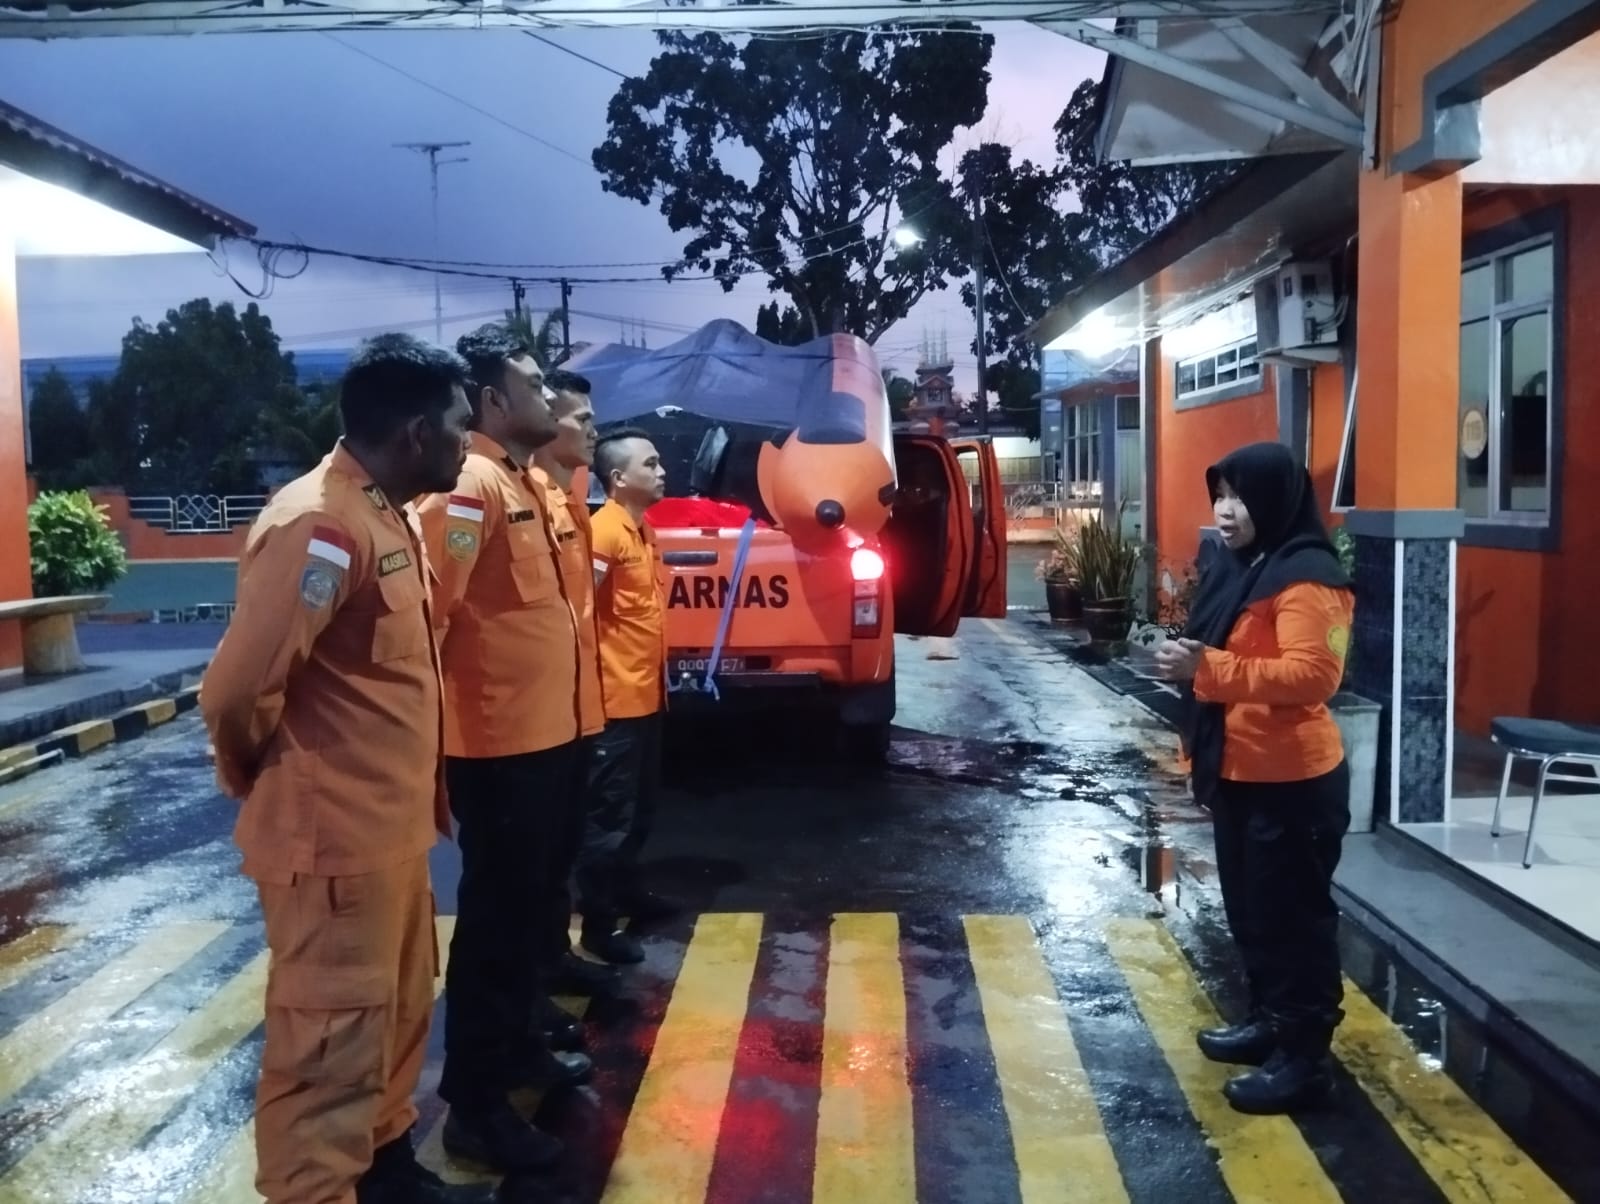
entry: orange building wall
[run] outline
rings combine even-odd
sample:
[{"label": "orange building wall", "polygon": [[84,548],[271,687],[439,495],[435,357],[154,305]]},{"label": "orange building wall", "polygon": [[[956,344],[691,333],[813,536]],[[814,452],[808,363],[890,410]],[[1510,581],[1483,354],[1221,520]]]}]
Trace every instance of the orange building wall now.
[{"label": "orange building wall", "polygon": [[1600,189],[1526,190],[1469,199],[1463,225],[1471,234],[1563,198],[1567,201],[1567,290],[1564,311],[1566,339],[1563,385],[1564,441],[1561,548],[1558,553],[1544,554],[1462,546],[1458,552],[1457,723],[1467,730],[1486,735],[1491,717],[1504,713],[1600,724],[1600,656],[1593,651],[1593,603],[1600,594],[1600,406],[1594,399],[1600,380],[1600,343],[1591,326],[1600,304]]},{"label": "orange building wall", "polygon": [[192,532],[170,533],[131,517],[127,497],[118,490],[94,489],[89,491],[96,502],[106,507],[106,519],[122,539],[130,561],[164,561],[237,559],[243,551],[249,529],[248,525],[239,525],[227,532]]},{"label": "orange building wall", "polygon": [[1310,394],[1310,431],[1308,465],[1324,517],[1330,515],[1345,422],[1345,374],[1341,364],[1319,364],[1311,371]]},{"label": "orange building wall", "polygon": [[1205,482],[1205,470],[1239,445],[1278,438],[1274,368],[1263,369],[1263,390],[1247,397],[1185,411],[1174,410],[1175,361],[1162,354],[1157,383],[1159,391],[1155,407],[1156,469],[1155,493],[1157,550],[1162,566],[1176,569],[1194,558],[1198,548],[1199,529],[1214,522]]},{"label": "orange building wall", "polygon": [[[10,233],[0,225],[0,600],[26,599],[32,596],[27,518],[28,492],[23,439],[20,348],[15,262]],[[23,664],[20,623],[0,620],[0,674],[17,669]]]},{"label": "orange building wall", "polygon": [[1532,5],[1532,0],[1406,0],[1385,23],[1386,33],[1383,49],[1384,92],[1392,96],[1392,151],[1413,144],[1421,134],[1423,83],[1429,71]]}]

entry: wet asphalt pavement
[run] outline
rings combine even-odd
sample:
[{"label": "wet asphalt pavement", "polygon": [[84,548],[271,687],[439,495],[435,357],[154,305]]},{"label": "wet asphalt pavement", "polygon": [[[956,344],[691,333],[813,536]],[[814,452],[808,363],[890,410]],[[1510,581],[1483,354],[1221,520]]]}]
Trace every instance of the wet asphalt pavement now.
[{"label": "wet asphalt pavement", "polygon": [[[568,1002],[586,1018],[596,1082],[566,1097],[524,1101],[570,1148],[560,1175],[506,1186],[507,1200],[865,1204],[1072,1201],[1600,1201],[1599,1124],[1501,1051],[1490,1034],[1432,999],[1424,983],[1357,930],[1346,930],[1347,1020],[1339,1036],[1340,1083],[1335,1105],[1297,1121],[1234,1115],[1218,1090],[1229,1074],[1194,1051],[1193,1029],[1236,1011],[1240,994],[1211,878],[1208,825],[1175,776],[1170,732],[1136,703],[1107,691],[1049,647],[1030,619],[968,623],[958,639],[900,643],[901,707],[889,771],[868,776],[828,761],[814,726],[760,715],[676,730],[668,790],[649,855],[652,884],[689,904],[684,916],[644,932],[648,957],[618,999]],[[0,1204],[226,1204],[255,1200],[249,1122],[265,965],[259,916],[230,839],[234,808],[214,792],[204,731],[192,715],[141,740],[0,789]],[[443,1155],[436,1095],[442,1028],[436,1023],[416,1134],[423,1158],[455,1181],[478,1177]],[[433,856],[442,938],[452,925],[456,866],[450,845]]]}]

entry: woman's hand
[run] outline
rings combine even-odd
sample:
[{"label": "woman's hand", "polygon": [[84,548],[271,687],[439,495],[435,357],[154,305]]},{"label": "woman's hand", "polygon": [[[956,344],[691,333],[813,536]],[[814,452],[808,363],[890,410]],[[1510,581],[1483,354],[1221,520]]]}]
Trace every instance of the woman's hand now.
[{"label": "woman's hand", "polygon": [[1192,681],[1197,672],[1205,653],[1205,644],[1195,640],[1182,638],[1164,642],[1154,651],[1158,676],[1164,680],[1174,682]]}]

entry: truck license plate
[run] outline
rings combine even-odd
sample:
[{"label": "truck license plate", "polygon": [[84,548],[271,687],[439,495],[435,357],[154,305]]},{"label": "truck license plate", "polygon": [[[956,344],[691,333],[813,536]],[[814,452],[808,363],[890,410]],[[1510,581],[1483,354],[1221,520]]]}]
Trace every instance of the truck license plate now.
[{"label": "truck license plate", "polygon": [[[672,672],[675,677],[687,673],[699,675],[706,672],[709,662],[709,657],[676,656],[672,657]],[[718,674],[739,673],[744,671],[746,662],[744,657],[722,657],[716,670]]]}]

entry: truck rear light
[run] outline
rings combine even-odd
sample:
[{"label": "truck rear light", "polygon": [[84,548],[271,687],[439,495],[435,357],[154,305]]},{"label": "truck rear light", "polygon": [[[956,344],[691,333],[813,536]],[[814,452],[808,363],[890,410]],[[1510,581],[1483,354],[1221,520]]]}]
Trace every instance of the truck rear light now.
[{"label": "truck rear light", "polygon": [[863,597],[859,596],[854,599],[852,617],[852,638],[857,639],[877,638],[881,631],[881,611],[879,597],[875,591],[869,596]]},{"label": "truck rear light", "polygon": [[881,555],[872,549],[862,547],[854,550],[851,559],[851,571],[853,580],[858,582],[880,581],[885,572],[885,563]]}]

